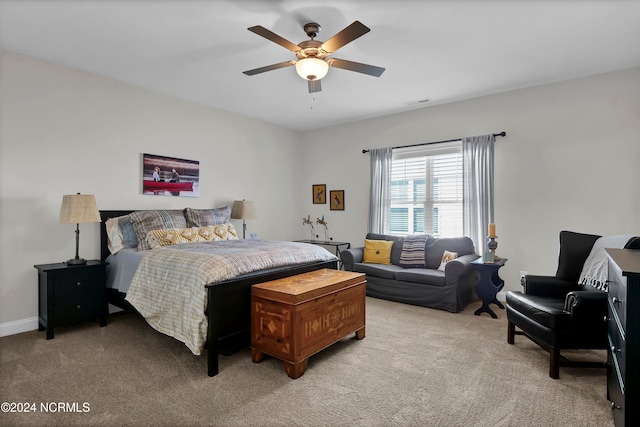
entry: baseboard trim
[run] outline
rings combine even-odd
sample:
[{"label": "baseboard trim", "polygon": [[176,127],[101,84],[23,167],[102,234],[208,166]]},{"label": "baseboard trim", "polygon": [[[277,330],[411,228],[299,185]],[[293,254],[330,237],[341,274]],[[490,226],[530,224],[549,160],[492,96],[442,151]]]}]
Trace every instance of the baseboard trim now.
[{"label": "baseboard trim", "polygon": [[30,331],[38,329],[38,320],[37,316],[32,318],[24,319],[0,324],[0,337],[2,337],[16,334]]},{"label": "baseboard trim", "polygon": [[[3,323],[0,324],[0,337],[8,336],[16,334],[30,331],[38,329],[38,316],[30,318],[14,321]],[[119,308],[111,305],[109,305],[109,314],[112,314],[123,310]]]}]

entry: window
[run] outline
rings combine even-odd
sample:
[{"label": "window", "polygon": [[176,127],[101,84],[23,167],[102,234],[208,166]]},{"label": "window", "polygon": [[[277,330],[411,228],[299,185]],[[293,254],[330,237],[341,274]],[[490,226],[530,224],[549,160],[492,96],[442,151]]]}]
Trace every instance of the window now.
[{"label": "window", "polygon": [[462,149],[460,141],[451,143],[394,150],[391,175],[391,194],[390,233],[395,234],[405,234],[426,233],[438,237],[453,237],[463,235],[463,182]]}]

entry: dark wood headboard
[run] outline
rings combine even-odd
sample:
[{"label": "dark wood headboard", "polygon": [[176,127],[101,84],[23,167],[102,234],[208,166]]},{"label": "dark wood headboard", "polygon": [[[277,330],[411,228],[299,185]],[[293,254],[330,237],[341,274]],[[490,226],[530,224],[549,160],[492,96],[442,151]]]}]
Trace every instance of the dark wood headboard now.
[{"label": "dark wood headboard", "polygon": [[132,210],[101,210],[100,213],[101,220],[100,227],[100,256],[103,261],[111,254],[108,248],[108,240],[106,230],[106,222],[109,218],[113,218],[126,215],[134,211]]}]

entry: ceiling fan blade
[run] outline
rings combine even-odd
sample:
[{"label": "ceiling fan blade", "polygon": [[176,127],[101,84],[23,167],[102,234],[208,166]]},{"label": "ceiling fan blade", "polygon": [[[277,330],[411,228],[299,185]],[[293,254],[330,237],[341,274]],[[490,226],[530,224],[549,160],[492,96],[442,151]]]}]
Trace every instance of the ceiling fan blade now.
[{"label": "ceiling fan blade", "polygon": [[282,68],[293,65],[297,62],[292,60],[291,61],[287,61],[275,64],[246,71],[242,72],[245,74],[250,76],[261,73]]},{"label": "ceiling fan blade", "polygon": [[322,44],[320,48],[328,53],[334,52],[340,48],[356,39],[370,31],[370,29],[359,21],[356,21],[351,24]]},{"label": "ceiling fan blade", "polygon": [[321,90],[321,80],[308,80],[308,87],[309,93],[313,93],[320,92]]},{"label": "ceiling fan blade", "polygon": [[284,47],[285,48],[295,53],[301,50],[299,46],[289,41],[269,30],[259,25],[248,28],[248,30]]},{"label": "ceiling fan blade", "polygon": [[327,60],[330,66],[343,69],[357,72],[373,76],[378,77],[385,71],[385,68],[370,65],[346,60],[334,58],[331,58]]}]

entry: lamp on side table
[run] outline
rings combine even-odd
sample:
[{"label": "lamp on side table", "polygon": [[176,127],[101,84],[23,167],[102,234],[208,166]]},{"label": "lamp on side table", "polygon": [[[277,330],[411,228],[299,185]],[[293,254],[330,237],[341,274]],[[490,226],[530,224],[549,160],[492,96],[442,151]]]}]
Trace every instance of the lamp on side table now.
[{"label": "lamp on side table", "polygon": [[243,239],[247,238],[246,237],[246,219],[256,219],[256,213],[255,206],[253,201],[248,201],[243,199],[242,201],[234,201],[231,214],[231,218],[236,219],[243,219]]},{"label": "lamp on side table", "polygon": [[75,258],[69,259],[66,264],[75,265],[81,265],[86,264],[86,260],[79,257],[79,223],[101,222],[99,213],[94,195],[77,193],[72,195],[64,195],[60,211],[59,222],[65,224],[76,224],[76,249]]}]

